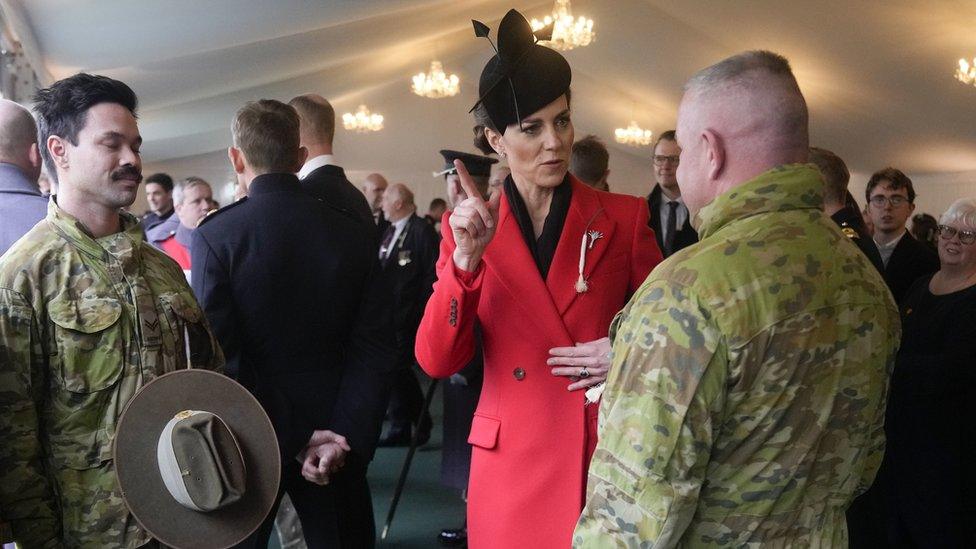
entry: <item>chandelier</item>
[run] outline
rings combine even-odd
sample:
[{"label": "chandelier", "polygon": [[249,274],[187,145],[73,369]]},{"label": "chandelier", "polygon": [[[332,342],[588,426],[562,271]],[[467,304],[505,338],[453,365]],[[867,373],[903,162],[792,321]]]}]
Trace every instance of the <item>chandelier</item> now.
[{"label": "chandelier", "polygon": [[639,127],[636,122],[632,120],[626,128],[619,128],[615,129],[615,140],[620,143],[636,147],[645,146],[651,144],[652,130],[645,130]]},{"label": "chandelier", "polygon": [[457,75],[453,74],[447,75],[444,71],[440,61],[435,60],[431,62],[429,72],[425,73],[420,73],[413,76],[412,92],[418,95],[430,98],[440,98],[453,96],[459,93],[459,79]]},{"label": "chandelier", "polygon": [[384,117],[380,114],[370,112],[365,105],[360,105],[355,113],[345,113],[342,117],[344,127],[349,130],[353,130],[362,133],[382,130]]},{"label": "chandelier", "polygon": [[954,75],[956,79],[965,84],[972,85],[976,85],[976,58],[974,58],[972,66],[966,59],[959,59],[959,65]]},{"label": "chandelier", "polygon": [[570,50],[576,47],[588,46],[595,37],[593,30],[593,20],[582,17],[574,17],[571,11],[570,0],[556,0],[552,14],[545,16],[543,20],[532,19],[530,24],[534,32],[553,24],[553,30],[551,39],[546,41],[539,41],[540,44],[559,50]]}]

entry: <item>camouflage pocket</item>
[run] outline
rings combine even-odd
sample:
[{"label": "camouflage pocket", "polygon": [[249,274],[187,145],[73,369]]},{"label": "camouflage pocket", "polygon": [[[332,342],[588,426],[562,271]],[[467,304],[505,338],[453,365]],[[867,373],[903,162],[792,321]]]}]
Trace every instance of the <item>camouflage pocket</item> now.
[{"label": "camouflage pocket", "polygon": [[186,345],[184,338],[189,335],[190,361],[193,367],[206,367],[212,362],[214,353],[210,335],[203,321],[203,313],[193,298],[180,293],[166,293],[159,296],[161,308],[173,334],[174,346],[174,352],[180,368],[186,368]]},{"label": "camouflage pocket", "polygon": [[116,300],[110,298],[54,299],[48,306],[48,315],[55,326],[54,335],[59,360],[62,385],[66,390],[77,393],[93,393],[110,387],[116,383],[124,369],[122,332],[117,325],[122,314],[122,305]]}]

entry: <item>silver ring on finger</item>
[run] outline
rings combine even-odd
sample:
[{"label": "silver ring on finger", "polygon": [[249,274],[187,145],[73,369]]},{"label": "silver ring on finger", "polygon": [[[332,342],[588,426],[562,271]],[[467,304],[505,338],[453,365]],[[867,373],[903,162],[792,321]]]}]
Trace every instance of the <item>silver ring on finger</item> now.
[{"label": "silver ring on finger", "polygon": [[578,377],[581,379],[585,379],[591,376],[590,375],[590,374],[586,367],[582,367],[578,373]]}]

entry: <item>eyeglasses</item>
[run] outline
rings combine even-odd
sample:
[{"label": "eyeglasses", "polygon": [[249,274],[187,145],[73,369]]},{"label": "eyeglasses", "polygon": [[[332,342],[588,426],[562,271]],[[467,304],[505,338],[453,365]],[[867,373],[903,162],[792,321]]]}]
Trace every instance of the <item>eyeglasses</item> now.
[{"label": "eyeglasses", "polygon": [[881,195],[876,195],[868,199],[871,205],[877,208],[881,208],[885,207],[886,203],[891,205],[894,209],[908,202],[908,198],[900,195],[895,195],[888,197]]},{"label": "eyeglasses", "polygon": [[961,243],[969,245],[976,243],[976,231],[962,231],[946,225],[939,225],[938,228],[941,238],[945,240],[950,240],[958,234]]},{"label": "eyeglasses", "polygon": [[655,155],[653,158],[654,165],[661,166],[668,162],[674,165],[678,165],[680,160],[680,156],[676,155],[667,156],[665,155]]}]

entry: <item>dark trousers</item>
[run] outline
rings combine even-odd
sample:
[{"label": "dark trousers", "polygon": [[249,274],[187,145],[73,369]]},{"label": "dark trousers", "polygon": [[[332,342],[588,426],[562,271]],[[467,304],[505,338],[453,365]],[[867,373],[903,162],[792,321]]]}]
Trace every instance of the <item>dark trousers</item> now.
[{"label": "dark trousers", "polygon": [[[414,361],[400,363],[394,373],[388,414],[391,424],[391,431],[403,430],[410,432],[410,426],[418,420],[423,408],[424,396],[417,377],[414,371]],[[430,428],[428,423],[427,430]]]},{"label": "dark trousers", "polygon": [[328,485],[320,486],[305,480],[301,475],[301,465],[293,458],[283,464],[281,487],[278,497],[268,516],[256,532],[237,547],[241,549],[266,549],[271,534],[278,506],[285,491],[289,494],[301,522],[307,546],[311,549],[344,549],[373,548],[375,544],[375,528],[370,490],[367,482],[365,467],[350,463],[332,478]]}]

